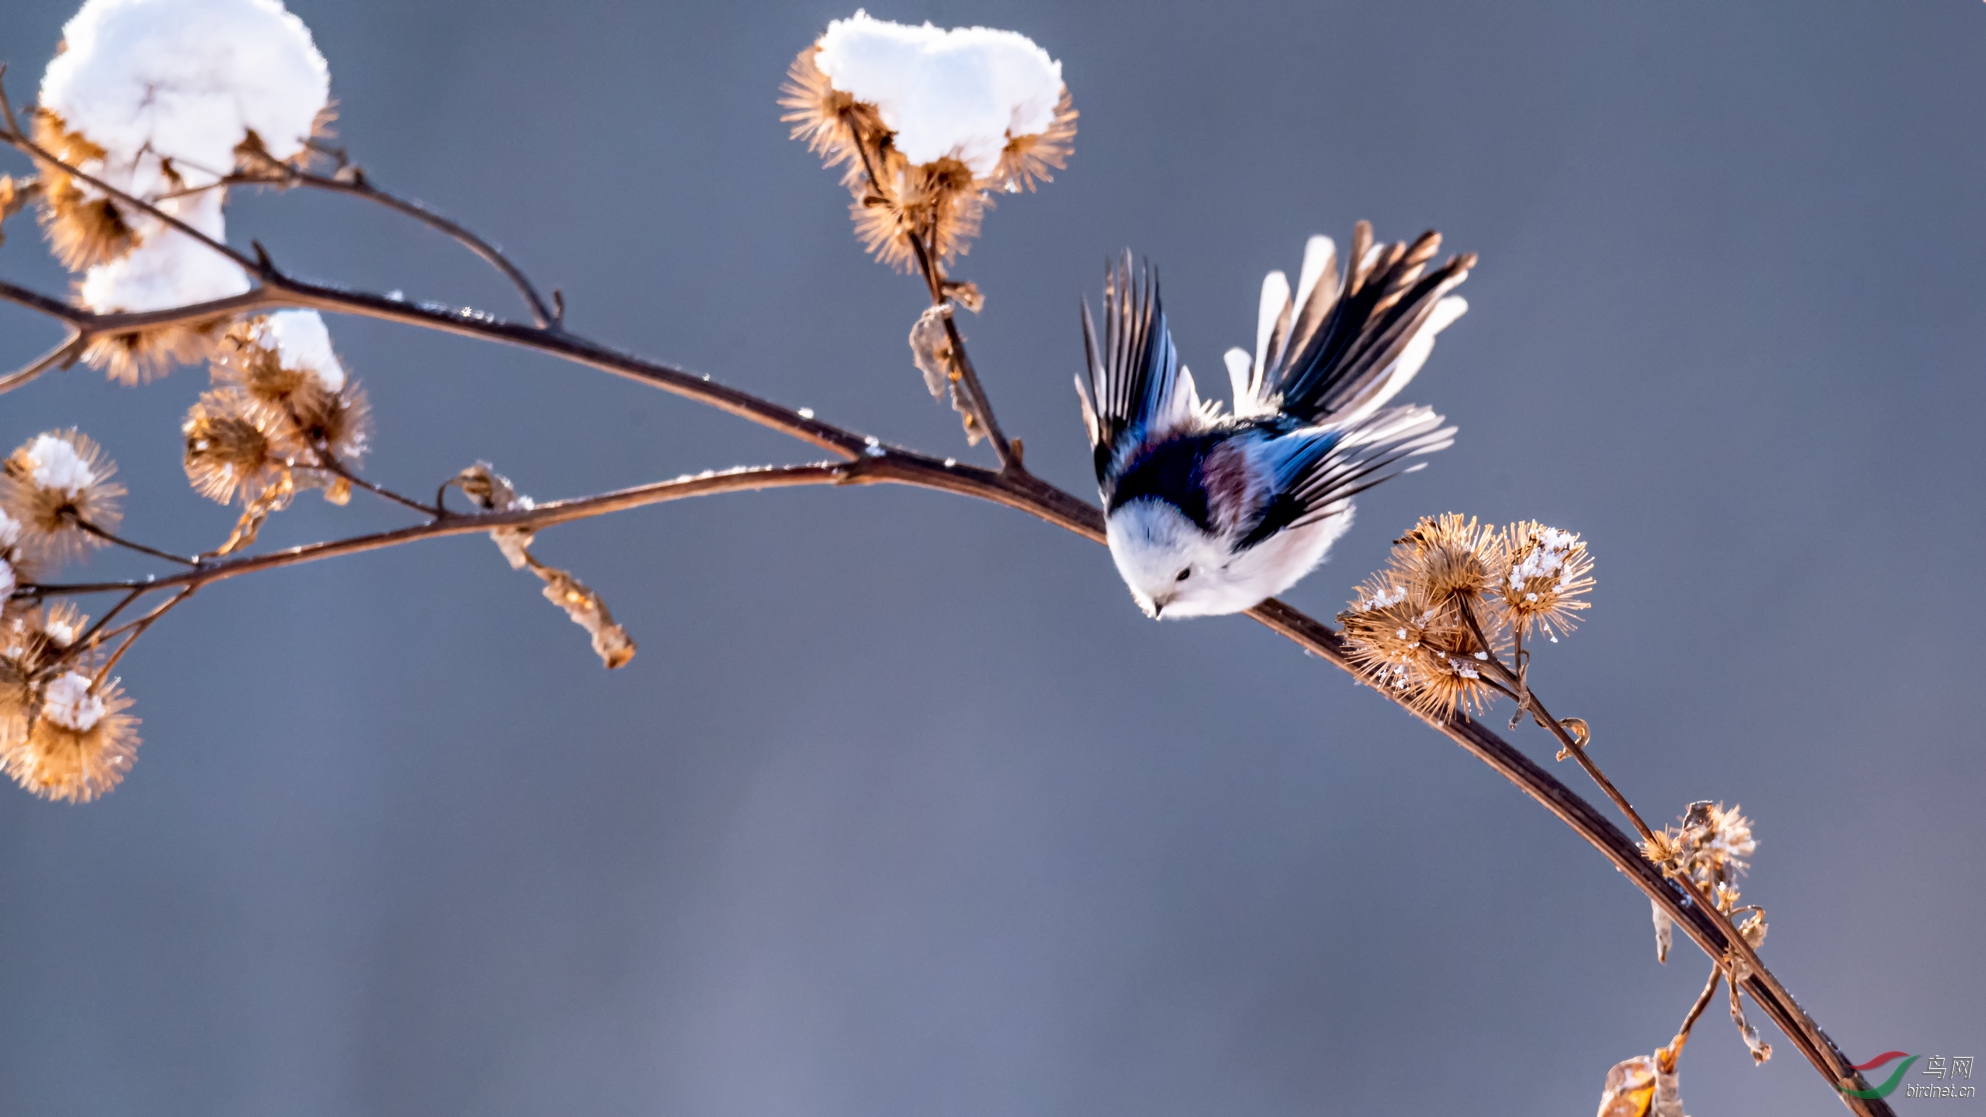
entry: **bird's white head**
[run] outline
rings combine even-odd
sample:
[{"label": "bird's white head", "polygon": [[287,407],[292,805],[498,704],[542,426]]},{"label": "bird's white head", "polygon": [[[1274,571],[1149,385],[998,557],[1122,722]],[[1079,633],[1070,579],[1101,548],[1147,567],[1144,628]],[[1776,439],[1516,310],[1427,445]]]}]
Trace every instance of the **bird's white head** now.
[{"label": "bird's white head", "polygon": [[1233,556],[1223,540],[1198,526],[1167,500],[1148,498],[1131,501],[1111,513],[1107,520],[1107,540],[1115,565],[1141,608],[1148,616],[1161,620],[1231,613],[1255,604],[1255,600],[1234,603],[1241,590],[1229,576],[1228,565]]}]

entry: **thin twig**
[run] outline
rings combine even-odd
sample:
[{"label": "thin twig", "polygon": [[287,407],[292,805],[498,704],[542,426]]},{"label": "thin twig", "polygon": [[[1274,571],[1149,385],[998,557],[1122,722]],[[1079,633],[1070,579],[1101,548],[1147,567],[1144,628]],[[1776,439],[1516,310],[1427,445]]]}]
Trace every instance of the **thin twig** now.
[{"label": "thin twig", "polygon": [[202,564],[197,560],[174,554],[120,537],[76,515],[70,515],[69,519],[82,531],[105,542],[154,557],[164,559],[194,569],[200,568]]},{"label": "thin twig", "polygon": [[0,394],[4,394],[33,381],[52,368],[72,361],[81,355],[83,347],[80,343],[80,334],[73,330],[62,342],[35,361],[12,373],[0,378]]},{"label": "thin twig", "polygon": [[275,159],[265,152],[257,152],[273,177],[238,174],[226,176],[225,183],[247,185],[304,186],[366,199],[422,222],[456,240],[498,271],[518,292],[539,328],[562,329],[563,309],[561,298],[558,306],[548,305],[528,276],[497,247],[464,226],[416,200],[397,195],[374,185],[361,169],[349,168],[349,176],[328,176],[310,172]]},{"label": "thin twig", "polygon": [[445,514],[437,507],[428,505],[398,493],[365,478],[348,469],[327,447],[318,446],[313,448],[319,467],[354,485],[358,486],[383,498],[420,512],[432,518],[440,519]]},{"label": "thin twig", "polygon": [[93,645],[102,631],[113,619],[145,593],[145,588],[141,586],[129,591],[121,600],[102,616],[95,621],[86,631],[73,642],[73,647],[86,649]]},{"label": "thin twig", "polygon": [[168,612],[183,602],[198,590],[199,586],[187,586],[144,617],[128,626],[130,630],[124,641],[95,673],[92,684],[99,684],[147,631]]}]

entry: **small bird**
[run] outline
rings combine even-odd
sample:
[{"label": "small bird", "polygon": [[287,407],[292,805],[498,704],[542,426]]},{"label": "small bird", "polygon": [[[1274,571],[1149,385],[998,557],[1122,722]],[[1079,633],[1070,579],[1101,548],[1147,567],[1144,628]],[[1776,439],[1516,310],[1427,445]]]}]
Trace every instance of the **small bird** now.
[{"label": "small bird", "polygon": [[1395,470],[1401,461],[1450,446],[1454,431],[1425,406],[1383,407],[1420,371],[1439,332],[1466,311],[1465,301],[1448,293],[1463,282],[1477,257],[1461,255],[1428,272],[1442,238],[1431,230],[1411,243],[1374,244],[1368,222],[1356,225],[1345,275],[1339,273],[1333,241],[1321,235],[1309,239],[1293,302],[1286,274],[1272,271],[1263,283],[1256,352],[1232,349],[1224,355],[1234,397],[1232,415],[1222,415],[1219,401],[1201,402],[1189,370],[1179,363],[1160,303],[1155,270],[1133,278],[1129,253],[1106,273],[1102,346],[1085,300],[1082,311],[1088,369],[1076,382],[1107,518],[1107,539],[1115,564],[1140,607],[1155,620],[1241,612],[1289,588],[1316,567],[1353,520],[1352,496],[1420,463]]}]

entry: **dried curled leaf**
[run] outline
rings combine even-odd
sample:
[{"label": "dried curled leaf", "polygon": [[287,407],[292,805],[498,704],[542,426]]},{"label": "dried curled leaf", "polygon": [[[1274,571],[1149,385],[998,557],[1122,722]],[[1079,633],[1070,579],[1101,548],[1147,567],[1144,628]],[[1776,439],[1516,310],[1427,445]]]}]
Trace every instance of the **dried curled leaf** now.
[{"label": "dried curled leaf", "polygon": [[1656,1056],[1638,1056],[1617,1064],[1610,1069],[1606,1077],[1597,1117],[1685,1117],[1679,1097],[1678,1080],[1672,1065],[1666,1072]]},{"label": "dried curled leaf", "polygon": [[985,432],[976,421],[964,391],[948,326],[952,313],[950,302],[926,308],[912,328],[908,338],[914,362],[922,374],[926,387],[934,398],[944,398],[948,390],[951,406],[962,418],[969,444],[976,445],[985,437]]},{"label": "dried curled leaf", "polygon": [[593,648],[607,669],[620,668],[632,659],[637,649],[635,644],[620,625],[614,622],[604,601],[594,592],[565,571],[533,561],[532,568],[546,583],[543,596],[565,610],[569,617],[589,633]]},{"label": "dried curled leaf", "polygon": [[[619,624],[615,623],[603,599],[568,572],[539,561],[528,551],[536,532],[524,526],[508,526],[492,529],[490,536],[513,569],[529,569],[545,582],[544,597],[564,609],[570,618],[589,633],[593,648],[608,669],[619,668],[632,659],[638,647]],[[478,461],[449,480],[445,486],[457,488],[482,511],[496,513],[534,508],[531,498],[518,493],[512,483],[487,462]]]},{"label": "dried curled leaf", "polygon": [[952,353],[946,322],[951,312],[949,305],[935,305],[925,310],[911,328],[909,341],[914,363],[923,375],[926,388],[934,398],[940,398],[950,383]]},{"label": "dried curled leaf", "polygon": [[249,500],[230,537],[213,554],[217,556],[231,554],[254,543],[261,528],[271,515],[286,508],[296,493],[296,485],[292,470],[283,470],[277,478]]},{"label": "dried curled leaf", "polygon": [[[518,494],[510,481],[495,471],[491,463],[480,461],[456,474],[445,486],[458,488],[476,507],[486,512],[506,512],[534,507],[530,497]],[[531,562],[528,549],[535,538],[535,531],[527,527],[510,526],[493,529],[490,536],[513,569],[523,569]]]},{"label": "dried curled leaf", "polygon": [[1651,899],[1652,920],[1655,931],[1658,963],[1666,963],[1666,958],[1673,944],[1674,923],[1671,917],[1657,902]]},{"label": "dried curled leaf", "polygon": [[1730,1009],[1731,1017],[1756,1064],[1762,1064],[1770,1059],[1772,1051],[1771,1045],[1763,1041],[1757,1029],[1748,1021],[1743,1010],[1740,989],[1742,983],[1749,974],[1751,969],[1742,961],[1734,958],[1731,963],[1728,985],[1730,994]]}]

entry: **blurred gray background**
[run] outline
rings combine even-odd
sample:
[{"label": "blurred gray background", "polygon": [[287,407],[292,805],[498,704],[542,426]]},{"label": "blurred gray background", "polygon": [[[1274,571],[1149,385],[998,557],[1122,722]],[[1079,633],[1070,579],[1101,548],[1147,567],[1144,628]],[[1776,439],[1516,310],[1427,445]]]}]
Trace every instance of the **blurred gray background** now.
[{"label": "blurred gray background", "polygon": [[[1645,902],[1595,852],[1486,768],[1381,699],[1241,618],[1155,625],[1139,616],[1100,548],[1005,510],[920,491],[799,491],[676,504],[548,532],[538,551],[601,589],[642,647],[627,670],[603,673],[579,633],[482,539],[454,540],[227,583],[169,619],[121,670],[145,720],[142,761],[114,796],[85,808],[0,796],[0,1113],[65,1114],[1589,1114],[1608,1065],[1666,1042],[1708,969],[1690,945],[1656,965]],[[1007,425],[1045,476],[1090,491],[1070,378],[1080,359],[1075,304],[1126,245],[1160,263],[1185,359],[1218,382],[1221,349],[1250,343],[1261,274],[1297,265],[1304,237],[1371,218],[1388,238],[1434,226],[1482,258],[1461,320],[1409,394],[1458,422],[1462,439],[1427,471],[1361,498],[1360,525],[1292,600],[1329,614],[1420,513],[1540,518],[1585,533],[1599,561],[1598,607],[1533,676],[1558,711],[1590,719],[1607,768],[1654,819],[1705,796],[1744,804],[1761,838],[1746,896],[1770,909],[1768,960],[1849,1053],[1986,1054],[1981,750],[1982,340],[1986,4],[1809,2],[1085,4],[878,0],[879,17],[1018,28],[1060,59],[1083,119],[1074,162],[1041,194],[1003,200],[959,272],[989,295],[965,329]],[[837,186],[776,119],[783,68],[841,5],[294,1],[331,63],[342,138],[379,181],[437,204],[504,243],[545,285],[565,288],[575,328],[894,440],[961,456],[954,417],[924,395],[904,344],[920,289],[860,254]],[[806,449],[674,397],[519,352],[343,319],[332,331],[379,413],[371,476],[418,493],[480,456],[544,499],[741,463],[806,460]],[[206,379],[191,368],[137,392],[80,369],[0,400],[0,444],[78,422],[121,461],[132,535],[187,551],[213,543],[232,520],[181,480],[177,422]],[[301,273],[517,314],[509,292],[451,243],[354,201],[296,195],[237,198],[230,229]],[[1681,1073],[1692,1112],[1809,1115],[1839,1104],[1791,1046],[1755,1070],[1719,1007],[1700,1026]],[[26,101],[72,4],[17,0],[0,7],[0,48]],[[406,522],[391,506],[303,501],[266,535],[282,545]],[[0,272],[56,290],[66,282],[19,223]],[[53,341],[48,325],[10,310],[0,320],[10,361]]]}]

